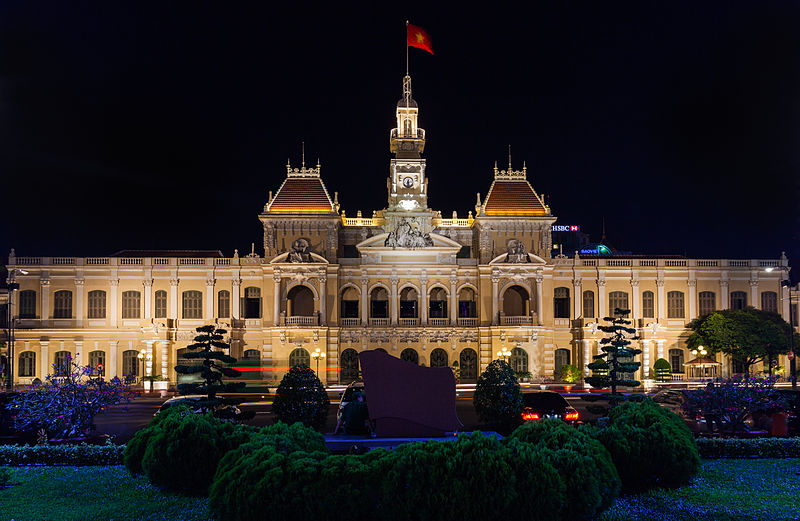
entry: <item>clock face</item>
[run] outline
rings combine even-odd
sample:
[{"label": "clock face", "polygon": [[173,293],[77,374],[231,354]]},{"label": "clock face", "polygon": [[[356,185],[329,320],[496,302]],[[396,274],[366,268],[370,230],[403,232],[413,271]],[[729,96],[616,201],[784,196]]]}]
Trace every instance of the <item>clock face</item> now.
[{"label": "clock face", "polygon": [[402,182],[403,186],[407,188],[411,188],[414,184],[414,181],[412,177],[405,177]]}]

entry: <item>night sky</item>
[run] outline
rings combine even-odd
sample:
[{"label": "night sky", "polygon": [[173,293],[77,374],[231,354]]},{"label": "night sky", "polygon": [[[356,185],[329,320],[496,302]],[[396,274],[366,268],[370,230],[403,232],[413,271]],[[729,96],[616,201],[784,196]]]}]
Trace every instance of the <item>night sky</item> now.
[{"label": "night sky", "polygon": [[672,254],[716,258],[776,258],[785,250],[795,265],[800,261],[800,29],[800,2],[607,2],[563,0],[504,10],[483,4],[490,12],[381,3],[382,8],[320,10],[307,3],[279,9],[264,2],[82,2],[0,2],[0,172],[3,194],[0,251],[4,257],[12,246],[18,255],[101,256],[123,249],[219,249],[227,256],[261,246],[260,210],[284,178],[287,158],[299,167],[301,142],[305,140],[307,165],[321,161],[323,181],[349,215],[385,208],[389,158],[388,139],[405,69],[405,19],[431,34],[436,55],[411,48],[413,91],[427,135],[429,205],[447,217],[456,209],[462,217],[490,187],[494,160],[506,169],[509,143],[515,169],[527,162],[529,179],[563,224],[578,224],[597,241],[604,217],[607,238],[616,248],[639,254]]}]

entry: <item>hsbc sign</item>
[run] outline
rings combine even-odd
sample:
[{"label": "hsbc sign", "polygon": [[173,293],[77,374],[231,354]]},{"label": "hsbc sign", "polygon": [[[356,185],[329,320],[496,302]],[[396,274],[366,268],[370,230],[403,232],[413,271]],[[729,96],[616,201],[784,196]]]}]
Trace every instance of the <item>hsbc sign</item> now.
[{"label": "hsbc sign", "polygon": [[580,231],[580,225],[552,225],[552,232],[576,232]]}]

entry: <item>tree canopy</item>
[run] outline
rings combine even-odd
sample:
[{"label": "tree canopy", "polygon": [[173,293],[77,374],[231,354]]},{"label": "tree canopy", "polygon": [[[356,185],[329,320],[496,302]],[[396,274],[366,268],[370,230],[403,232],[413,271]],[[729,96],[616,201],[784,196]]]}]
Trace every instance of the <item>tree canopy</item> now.
[{"label": "tree canopy", "polygon": [[[788,353],[790,345],[791,326],[777,313],[765,311],[750,307],[738,310],[719,310],[694,320],[687,326],[694,331],[687,340],[688,349],[693,349],[703,346],[711,353],[721,352],[729,355],[743,364],[748,374],[751,365],[764,360],[771,361],[779,355]],[[800,341],[800,337],[795,333],[795,342]]]}]

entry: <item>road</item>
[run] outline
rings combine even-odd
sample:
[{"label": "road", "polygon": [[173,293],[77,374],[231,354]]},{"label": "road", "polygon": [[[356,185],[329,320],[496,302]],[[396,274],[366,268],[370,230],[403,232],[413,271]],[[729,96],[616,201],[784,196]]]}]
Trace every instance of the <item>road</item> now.
[{"label": "road", "polygon": [[[151,396],[143,396],[132,401],[128,404],[114,406],[95,418],[98,434],[108,434],[112,436],[115,443],[126,443],[135,433],[149,422],[158,408],[167,398]],[[266,395],[248,395],[241,408],[255,412],[255,416],[248,424],[258,426],[274,424],[275,418],[272,409],[273,394]],[[469,431],[481,429],[472,401],[473,390],[458,390],[456,401],[456,412],[464,426],[463,431]],[[331,402],[324,432],[333,432],[336,421],[336,412],[339,400],[339,391],[329,391],[329,397]],[[593,419],[597,417],[586,410],[587,402],[575,395],[567,397],[568,402],[579,412],[581,419]]]}]

